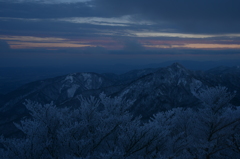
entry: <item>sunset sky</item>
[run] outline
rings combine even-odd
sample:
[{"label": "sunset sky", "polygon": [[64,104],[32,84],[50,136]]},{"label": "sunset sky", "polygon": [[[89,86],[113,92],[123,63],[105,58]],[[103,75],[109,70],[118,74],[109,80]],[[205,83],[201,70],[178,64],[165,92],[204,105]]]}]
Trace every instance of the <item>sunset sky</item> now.
[{"label": "sunset sky", "polygon": [[138,65],[145,65],[153,63],[158,63],[166,61],[183,60],[201,61],[232,60],[240,59],[240,0],[128,0],[0,0],[0,67],[53,66],[62,66],[75,65],[80,67],[84,67],[88,65],[113,65],[117,64]]}]

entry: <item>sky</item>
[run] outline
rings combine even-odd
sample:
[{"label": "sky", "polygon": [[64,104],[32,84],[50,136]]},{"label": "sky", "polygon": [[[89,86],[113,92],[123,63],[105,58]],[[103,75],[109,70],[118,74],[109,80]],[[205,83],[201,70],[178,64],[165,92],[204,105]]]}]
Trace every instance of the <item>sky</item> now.
[{"label": "sky", "polygon": [[116,65],[145,65],[170,61],[186,60],[195,61],[228,61],[240,59],[240,0],[175,0],[0,0],[0,68],[9,67],[31,67],[35,66],[56,67],[97,67],[104,66],[108,67]]}]

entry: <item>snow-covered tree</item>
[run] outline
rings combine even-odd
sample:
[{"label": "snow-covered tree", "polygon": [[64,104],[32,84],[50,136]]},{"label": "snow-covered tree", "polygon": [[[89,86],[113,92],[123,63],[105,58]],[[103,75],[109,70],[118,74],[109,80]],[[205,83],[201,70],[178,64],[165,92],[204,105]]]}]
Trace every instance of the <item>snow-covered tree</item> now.
[{"label": "snow-covered tree", "polygon": [[62,155],[63,151],[62,152],[61,142],[58,137],[58,131],[67,124],[68,120],[69,108],[64,108],[60,109],[53,105],[53,103],[43,105],[29,101],[25,103],[27,109],[30,111],[31,119],[24,119],[18,124],[15,123],[15,126],[25,134],[24,138],[18,139],[12,138],[14,139],[5,139],[2,137],[0,141],[8,151],[7,152],[9,158],[31,158],[35,159],[46,158],[58,158]]},{"label": "snow-covered tree", "polygon": [[145,154],[151,154],[154,150],[153,146],[158,140],[159,135],[155,132],[153,132],[153,128],[146,124],[142,124],[139,117],[134,117],[127,111],[132,103],[132,102],[124,100],[120,97],[110,98],[102,94],[99,100],[93,97],[87,99],[79,97],[81,103],[80,107],[76,109],[64,108],[58,108],[52,104],[43,105],[29,101],[26,102],[26,106],[29,111],[32,118],[23,119],[20,124],[15,124],[18,129],[22,131],[25,135],[23,138],[17,139],[14,138],[10,139],[1,137],[0,141],[3,145],[5,149],[1,151],[1,155],[5,158],[31,158],[35,159],[48,158],[60,159],[65,158],[118,158],[137,158]]},{"label": "snow-covered tree", "polygon": [[173,109],[165,112],[161,112],[154,115],[150,123],[159,129],[155,131],[157,131],[158,132],[165,132],[164,140],[164,144],[159,144],[158,149],[158,153],[162,154],[165,158],[194,158],[189,148],[193,147],[192,146],[192,143],[194,143],[193,132],[196,126],[195,123],[195,115],[196,115],[192,109],[188,108],[189,109],[179,108],[175,108]]},{"label": "snow-covered tree", "polygon": [[161,129],[168,132],[166,138],[166,142],[163,148],[163,152],[164,158],[195,158],[199,159],[204,158],[208,159],[217,158],[232,158],[236,157],[239,158],[239,148],[240,140],[239,142],[240,116],[240,111],[239,107],[234,107],[229,103],[234,96],[234,93],[229,93],[225,87],[216,87],[210,88],[193,93],[203,102],[203,106],[197,110],[189,108],[186,109],[182,108],[175,108],[171,110],[165,112],[161,112],[153,116],[153,118],[151,122],[153,125],[161,127]]},{"label": "snow-covered tree", "polygon": [[25,134],[23,138],[9,138],[1,137],[0,142],[4,148],[0,150],[0,158],[13,159],[46,159],[44,158],[53,159],[114,159],[130,159],[134,158],[143,159],[183,159],[190,158],[203,159],[240,158],[240,108],[228,104],[234,95],[228,92],[225,87],[216,87],[210,88],[193,93],[204,103],[198,110],[190,108],[176,108],[163,112],[156,113],[148,122],[143,122],[140,117],[136,117],[129,113],[129,109],[134,101],[128,101],[120,97],[111,98],[101,93],[99,100],[93,97],[88,98],[78,97],[81,102],[79,107],[75,109],[71,108],[58,108],[52,103],[44,105],[29,101],[24,104],[30,112],[31,118],[26,118],[17,124],[15,122],[16,127]]},{"label": "snow-covered tree", "polygon": [[208,159],[213,158],[232,158],[240,155],[232,151],[232,145],[228,143],[231,137],[235,135],[240,126],[240,112],[239,107],[234,107],[229,103],[232,99],[234,97],[234,93],[227,92],[227,88],[218,86],[213,88],[208,88],[197,93],[196,92],[196,97],[200,99],[203,103],[203,108],[196,112],[197,114],[196,119],[196,123],[197,127],[196,127],[194,136],[197,140],[197,144],[195,146],[198,151],[195,151],[199,159],[200,158],[204,158]]},{"label": "snow-covered tree", "polygon": [[230,103],[230,102],[233,98],[235,95],[235,91],[234,93],[230,92],[227,91],[229,90],[225,87],[218,86],[216,87],[208,87],[205,89],[201,89],[201,90],[197,92],[193,91],[193,94],[202,102],[204,107],[208,109],[212,109],[210,111],[215,114],[217,113],[221,113],[222,109],[223,111],[225,107],[226,108],[233,106]]}]

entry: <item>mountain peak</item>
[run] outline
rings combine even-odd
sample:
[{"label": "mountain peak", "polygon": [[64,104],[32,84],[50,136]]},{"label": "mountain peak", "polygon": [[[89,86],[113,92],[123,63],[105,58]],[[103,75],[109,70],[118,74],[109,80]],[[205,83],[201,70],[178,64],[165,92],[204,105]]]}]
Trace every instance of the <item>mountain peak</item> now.
[{"label": "mountain peak", "polygon": [[185,67],[179,63],[176,62],[171,65],[169,66],[172,68],[186,69],[185,68]]},{"label": "mountain peak", "polygon": [[181,71],[186,72],[188,72],[188,69],[187,69],[182,65],[176,62],[177,63],[174,63],[166,68],[170,69],[169,70],[180,72],[179,71],[183,72]]},{"label": "mountain peak", "polygon": [[177,63],[174,63],[166,68],[166,70],[169,70],[167,71],[172,73],[170,74],[182,74],[186,75],[190,73],[188,69],[187,69],[182,65],[176,62]]}]

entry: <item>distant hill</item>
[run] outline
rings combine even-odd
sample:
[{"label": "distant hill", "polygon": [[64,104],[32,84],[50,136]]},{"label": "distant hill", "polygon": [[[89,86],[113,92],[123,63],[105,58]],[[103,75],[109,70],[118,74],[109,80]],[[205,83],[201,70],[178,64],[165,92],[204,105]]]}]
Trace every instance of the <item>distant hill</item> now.
[{"label": "distant hill", "polygon": [[[133,64],[135,65],[125,64],[117,64],[113,65],[109,64],[103,65],[76,66],[60,67],[8,67],[0,68],[0,93],[5,94],[13,91],[23,85],[34,81],[41,80],[72,73],[77,72],[93,72],[101,74],[105,73],[109,75],[114,73],[116,75],[121,75],[125,76],[127,75],[134,76],[134,72],[135,73],[147,70],[146,67],[153,71],[159,68],[166,67],[170,65],[175,62],[181,63],[185,68],[193,70],[200,70],[204,71],[220,66],[226,66],[230,67],[235,66],[240,64],[240,60],[236,59],[237,60],[226,61],[228,60],[222,61],[191,61],[187,60],[169,61],[142,65]],[[123,77],[115,76],[115,78],[121,78]],[[126,74],[124,73],[129,72]],[[132,77],[127,77],[130,78]]]},{"label": "distant hill", "polygon": [[71,107],[77,107],[81,104],[77,97],[81,95],[85,97],[93,96],[98,97],[102,92],[111,97],[117,96],[121,96],[128,100],[134,101],[134,103],[130,110],[134,115],[142,115],[143,119],[147,119],[154,114],[160,111],[165,111],[175,107],[189,107],[196,108],[200,105],[200,101],[193,96],[193,90],[199,91],[202,88],[218,86],[224,86],[228,88],[230,92],[237,92],[235,97],[232,102],[236,105],[240,105],[240,67],[219,67],[205,71],[195,71],[187,69],[179,63],[173,63],[172,65],[161,68],[153,68],[134,70],[120,75],[114,74],[101,74],[89,72],[70,74],[29,83],[5,95],[0,95],[1,106],[0,109],[0,133],[6,134],[13,133],[17,129],[14,129],[13,122],[17,122],[23,117],[28,115],[28,112],[23,103],[27,99],[38,102],[43,104],[52,102],[60,107],[70,106]]}]

